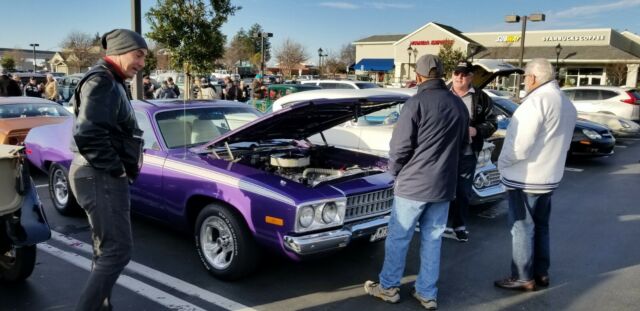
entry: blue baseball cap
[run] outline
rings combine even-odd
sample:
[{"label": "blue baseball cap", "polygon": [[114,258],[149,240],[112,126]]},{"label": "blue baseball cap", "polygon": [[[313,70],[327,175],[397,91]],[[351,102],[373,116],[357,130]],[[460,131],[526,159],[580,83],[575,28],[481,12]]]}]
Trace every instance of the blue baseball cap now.
[{"label": "blue baseball cap", "polygon": [[263,78],[263,75],[262,74],[258,74],[254,77],[257,79],[259,79]]}]

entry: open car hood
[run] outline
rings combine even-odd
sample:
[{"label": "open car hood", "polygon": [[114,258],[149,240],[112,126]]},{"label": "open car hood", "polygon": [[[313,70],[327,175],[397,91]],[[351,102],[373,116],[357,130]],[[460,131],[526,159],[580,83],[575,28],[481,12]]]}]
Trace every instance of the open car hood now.
[{"label": "open car hood", "polygon": [[472,62],[474,72],[472,84],[475,89],[481,89],[494,80],[497,76],[508,76],[512,74],[517,73],[521,74],[525,72],[519,68],[507,63],[500,60],[484,59],[476,60]]},{"label": "open car hood", "polygon": [[347,121],[406,101],[411,96],[395,92],[390,92],[382,89],[348,90],[318,90],[295,93],[282,98],[287,98],[285,108],[263,116],[232,131],[228,132],[205,145],[201,148],[208,148],[220,146],[225,143],[254,142],[276,139],[303,139],[343,123]]}]

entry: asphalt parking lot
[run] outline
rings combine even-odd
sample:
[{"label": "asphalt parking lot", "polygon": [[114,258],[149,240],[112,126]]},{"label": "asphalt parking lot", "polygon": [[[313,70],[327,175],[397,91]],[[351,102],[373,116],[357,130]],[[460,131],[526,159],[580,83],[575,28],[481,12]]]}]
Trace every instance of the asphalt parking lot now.
[{"label": "asphalt parking lot", "polygon": [[[636,240],[640,233],[640,140],[620,141],[611,158],[569,159],[563,182],[553,197],[551,225],[552,259],[550,288],[531,293],[516,293],[493,288],[492,281],[507,275],[510,261],[510,238],[506,225],[506,202],[482,210],[475,210],[470,220],[470,240],[467,244],[445,239],[443,245],[439,300],[440,310],[637,310],[640,303],[640,249]],[[118,310],[420,310],[420,306],[410,295],[419,262],[417,251],[419,242],[415,239],[408,257],[407,269],[401,290],[402,300],[398,305],[389,305],[364,295],[362,285],[365,280],[377,278],[384,252],[382,243],[359,243],[337,253],[299,263],[274,256],[266,256],[256,274],[235,282],[222,282],[211,277],[199,262],[191,237],[182,235],[147,220],[135,217],[134,222],[135,256],[113,291],[113,303]],[[54,235],[50,241],[40,244],[36,269],[26,282],[15,285],[0,285],[0,310],[72,310],[88,274],[90,264],[89,227],[84,217],[64,217],[57,214],[51,206],[44,175],[37,175],[36,180]]]}]

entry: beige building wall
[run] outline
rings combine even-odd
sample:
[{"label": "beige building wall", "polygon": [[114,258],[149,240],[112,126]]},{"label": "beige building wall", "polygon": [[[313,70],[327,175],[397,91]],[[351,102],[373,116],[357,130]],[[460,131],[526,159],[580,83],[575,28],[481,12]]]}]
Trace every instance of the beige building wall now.
[{"label": "beige building wall", "polygon": [[356,63],[365,58],[393,58],[393,42],[388,42],[386,43],[361,43],[356,44]]}]

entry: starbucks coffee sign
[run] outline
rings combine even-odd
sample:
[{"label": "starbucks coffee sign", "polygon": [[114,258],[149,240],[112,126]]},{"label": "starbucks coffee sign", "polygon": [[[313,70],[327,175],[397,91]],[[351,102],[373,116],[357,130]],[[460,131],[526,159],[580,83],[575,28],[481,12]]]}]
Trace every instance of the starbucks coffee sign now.
[{"label": "starbucks coffee sign", "polygon": [[553,36],[547,36],[543,37],[543,41],[549,42],[572,41],[602,41],[606,40],[606,36],[604,35],[557,35]]}]

